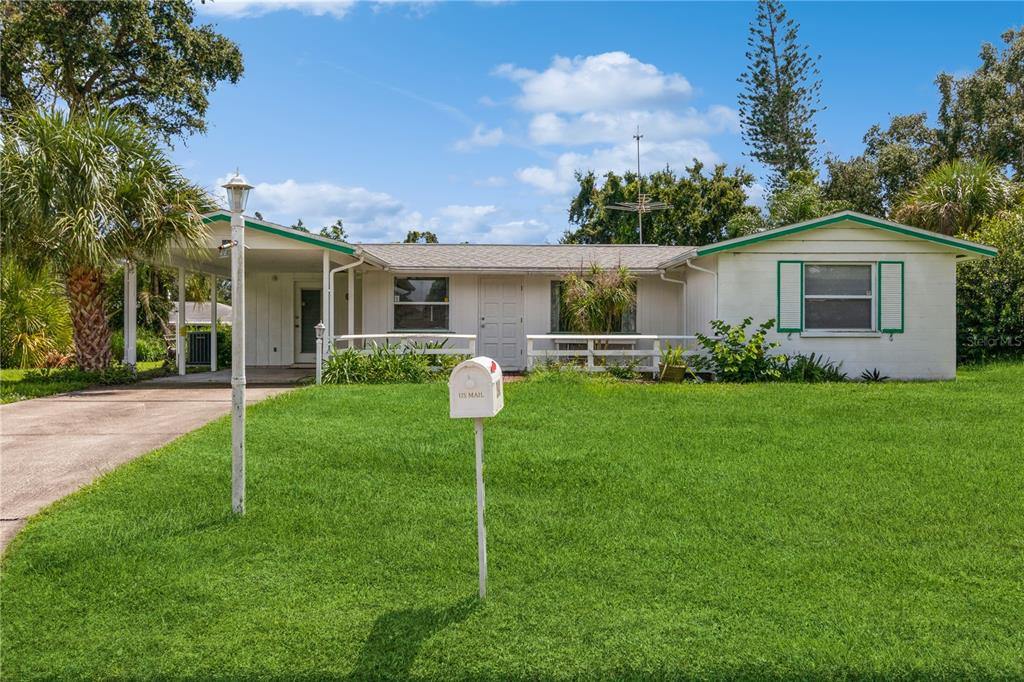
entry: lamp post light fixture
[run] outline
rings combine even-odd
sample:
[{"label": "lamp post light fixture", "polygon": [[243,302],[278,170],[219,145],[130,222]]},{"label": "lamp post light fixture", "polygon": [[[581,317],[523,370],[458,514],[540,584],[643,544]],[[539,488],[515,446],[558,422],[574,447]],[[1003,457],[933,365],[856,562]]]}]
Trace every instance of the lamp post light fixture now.
[{"label": "lamp post light fixture", "polygon": [[314,327],[316,339],[316,384],[321,384],[322,376],[323,350],[325,326],[322,320]]},{"label": "lamp post light fixture", "polygon": [[235,514],[244,514],[245,508],[245,388],[246,384],[245,365],[245,270],[244,220],[242,213],[246,206],[249,193],[252,188],[236,170],[235,176],[222,186],[226,190],[231,216],[231,243],[222,243],[221,249],[231,248],[231,294],[233,319],[232,350],[232,509]]}]

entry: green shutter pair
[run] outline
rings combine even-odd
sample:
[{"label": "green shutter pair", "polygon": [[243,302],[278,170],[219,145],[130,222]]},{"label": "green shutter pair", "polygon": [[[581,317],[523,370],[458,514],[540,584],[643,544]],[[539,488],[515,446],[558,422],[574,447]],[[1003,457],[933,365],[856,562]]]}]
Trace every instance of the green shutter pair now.
[{"label": "green shutter pair", "polygon": [[[877,314],[876,318],[880,333],[904,333],[904,263],[900,261],[880,261],[876,264],[877,276]],[[781,333],[791,333],[804,331],[804,261],[777,261],[777,331]]]}]

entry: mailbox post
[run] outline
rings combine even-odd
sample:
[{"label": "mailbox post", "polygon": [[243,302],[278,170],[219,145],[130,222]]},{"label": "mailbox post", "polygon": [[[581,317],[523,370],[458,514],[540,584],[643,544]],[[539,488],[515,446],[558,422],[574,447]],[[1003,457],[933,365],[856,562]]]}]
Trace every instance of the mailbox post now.
[{"label": "mailbox post", "polygon": [[484,519],[485,495],[483,472],[483,419],[497,414],[503,407],[502,371],[496,362],[490,358],[481,356],[466,360],[454,368],[449,379],[450,418],[473,418],[475,434],[476,482],[478,541],[479,583],[479,595],[481,599],[485,598],[487,573],[486,532]]}]

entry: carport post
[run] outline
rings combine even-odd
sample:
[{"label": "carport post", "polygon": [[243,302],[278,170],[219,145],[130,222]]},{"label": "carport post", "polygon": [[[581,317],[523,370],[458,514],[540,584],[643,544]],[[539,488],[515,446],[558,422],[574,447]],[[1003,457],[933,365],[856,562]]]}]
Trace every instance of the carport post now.
[{"label": "carport post", "polygon": [[217,278],[216,274],[211,274],[210,278],[211,288],[211,326],[210,349],[210,371],[217,371],[217,312],[218,314]]},{"label": "carport post", "polygon": [[[348,270],[347,305],[347,334],[352,335],[356,333],[354,320],[355,320],[354,310],[355,300],[355,267]],[[349,347],[354,347],[354,343],[350,340]]]},{"label": "carport post", "polygon": [[[322,325],[326,320],[329,324],[332,311],[330,308],[331,298],[329,295],[332,283],[331,268],[329,252],[324,248],[322,259],[322,280],[321,303],[322,307],[321,323]],[[318,348],[318,352],[321,358],[326,358],[328,351],[328,345],[325,343]]]},{"label": "carport post", "polygon": [[233,513],[245,514],[245,387],[246,383],[245,366],[245,278],[244,259],[245,253],[243,212],[251,186],[236,172],[235,176],[223,186],[227,191],[231,215],[232,315],[232,506]]},{"label": "carport post", "polygon": [[186,324],[186,290],[185,267],[178,267],[178,312],[176,324],[176,357],[178,374],[182,376],[186,374],[186,351],[185,346],[186,332],[185,328]]}]

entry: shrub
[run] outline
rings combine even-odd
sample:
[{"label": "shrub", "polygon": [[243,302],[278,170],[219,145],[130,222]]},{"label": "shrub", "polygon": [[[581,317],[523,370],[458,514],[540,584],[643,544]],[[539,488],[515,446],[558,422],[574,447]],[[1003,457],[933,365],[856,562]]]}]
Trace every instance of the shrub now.
[{"label": "shrub", "polygon": [[536,364],[530,369],[527,376],[529,381],[568,383],[581,383],[589,381],[616,381],[605,373],[593,373],[589,372],[578,364],[571,362],[560,362],[550,361]]},{"label": "shrub", "polygon": [[627,381],[633,381],[641,379],[642,375],[637,369],[640,363],[640,359],[636,359],[624,364],[611,364],[606,367],[607,374],[617,379]]},{"label": "shrub", "polygon": [[160,375],[166,372],[166,366],[151,370],[141,374],[131,367],[118,363],[104,369],[93,371],[87,371],[76,368],[46,369],[33,370],[26,372],[22,381],[33,383],[45,383],[54,382],[61,383],[78,382],[88,384],[113,385],[128,384],[136,382],[141,378],[149,378]]},{"label": "shrub", "polygon": [[323,383],[336,384],[354,384],[425,383],[432,378],[431,366],[429,356],[413,352],[402,352],[401,348],[385,345],[375,345],[368,354],[355,349],[333,352],[324,364],[322,375]]},{"label": "shrub", "polygon": [[766,335],[776,322],[772,319],[762,323],[747,340],[746,329],[752,322],[752,318],[746,317],[740,325],[730,325],[720,320],[711,321],[711,325],[717,336],[710,337],[697,333],[698,343],[708,354],[699,361],[702,369],[707,368],[714,372],[718,381],[731,382],[750,382],[779,380],[782,376],[782,372],[786,365],[786,357],[782,355],[769,355],[769,351],[781,345],[776,342],[766,342]]},{"label": "shrub", "polygon": [[[167,358],[167,346],[162,337],[156,332],[148,328],[141,327],[137,329],[136,357],[138,361],[143,362],[161,361]],[[123,358],[124,348],[124,337],[122,329],[112,332],[111,344],[112,348],[112,357],[116,359]]]},{"label": "shrub", "polygon": [[0,265],[0,366],[26,368],[44,366],[48,358],[65,357],[72,351],[72,329],[68,304],[61,285],[46,269],[34,271],[8,256]]},{"label": "shrub", "polygon": [[863,381],[869,383],[878,383],[883,382],[889,379],[889,377],[881,374],[882,373],[877,368],[870,370],[865,370],[861,373],[860,378]]},{"label": "shrub", "polygon": [[1024,355],[1024,207],[1014,212],[1004,212],[984,222],[978,231],[960,236],[993,246],[999,250],[998,256],[965,263],[957,267],[957,353],[959,361],[975,361]]},{"label": "shrub", "polygon": [[814,353],[808,355],[797,355],[787,359],[786,365],[783,371],[783,378],[788,381],[811,383],[834,382],[842,382],[848,379],[846,373],[841,370],[842,364]]}]

